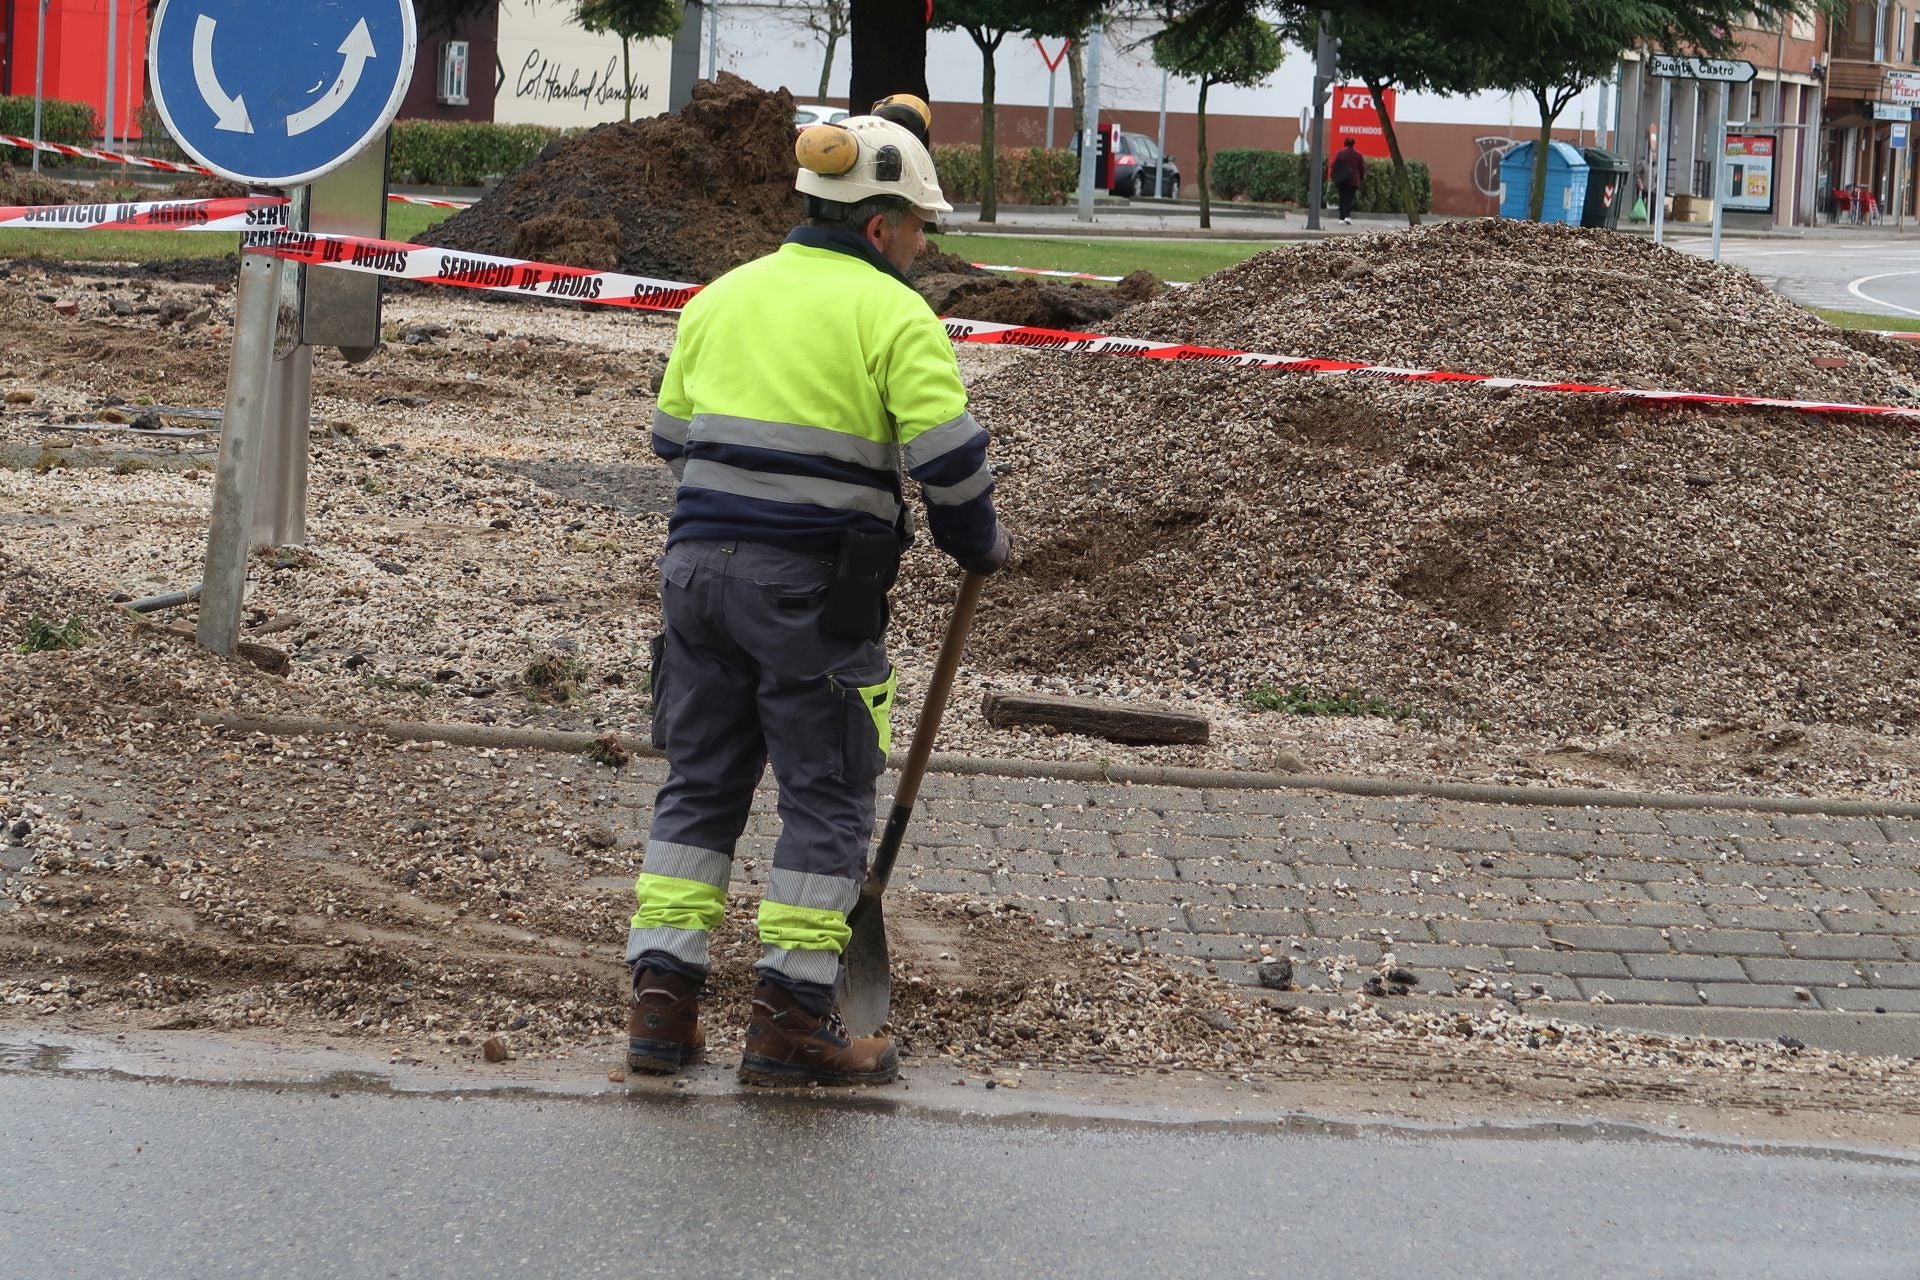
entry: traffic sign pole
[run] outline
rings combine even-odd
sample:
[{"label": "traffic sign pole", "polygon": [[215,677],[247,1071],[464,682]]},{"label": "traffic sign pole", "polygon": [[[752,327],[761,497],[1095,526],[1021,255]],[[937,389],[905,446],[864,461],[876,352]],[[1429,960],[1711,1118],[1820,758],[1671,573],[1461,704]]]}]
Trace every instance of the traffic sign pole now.
[{"label": "traffic sign pole", "polygon": [[1663,77],[1656,123],[1656,143],[1652,157],[1653,179],[1653,237],[1655,243],[1664,244],[1665,200],[1665,178],[1667,166],[1667,153],[1670,147],[1670,121],[1672,102],[1672,79]]},{"label": "traffic sign pole", "polygon": [[230,361],[196,639],[202,647],[230,656],[237,642],[252,540],[252,529],[281,284],[282,260],[269,254],[243,252],[235,298],[234,340]]},{"label": "traffic sign pole", "polygon": [[[412,0],[160,0],[152,15],[149,52],[153,103],[168,131],[187,153],[216,173],[251,186],[290,189],[302,228],[316,179],[329,191],[340,185],[331,178],[384,137],[410,81],[418,38]],[[349,359],[366,357],[378,346],[379,289],[304,288],[305,275],[295,276],[287,323],[282,325],[284,261],[270,254],[243,251],[235,300],[234,335],[196,638],[204,647],[229,655],[237,642],[248,564],[254,545],[303,542],[311,395],[311,341],[339,344]],[[347,209],[347,215],[372,218],[377,232],[384,209],[385,145],[343,181],[373,211]]]},{"label": "traffic sign pole", "polygon": [[1710,259],[1718,263],[1721,256],[1723,217],[1725,200],[1726,150],[1728,130],[1728,108],[1731,86],[1724,82],[1719,85],[1717,114],[1713,188],[1714,196]]}]

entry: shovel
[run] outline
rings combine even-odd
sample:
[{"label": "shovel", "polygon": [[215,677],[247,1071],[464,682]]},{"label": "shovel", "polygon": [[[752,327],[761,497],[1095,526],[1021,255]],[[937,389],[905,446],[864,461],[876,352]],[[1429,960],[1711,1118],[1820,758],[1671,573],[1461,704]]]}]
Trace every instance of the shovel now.
[{"label": "shovel", "polygon": [[986,575],[968,572],[964,577],[925,697],[906,762],[894,791],[892,807],[859,897],[848,918],[851,934],[844,951],[838,1008],[851,1034],[857,1036],[877,1035],[889,1016],[891,985],[890,964],[881,900],[893,870],[930,756]]}]

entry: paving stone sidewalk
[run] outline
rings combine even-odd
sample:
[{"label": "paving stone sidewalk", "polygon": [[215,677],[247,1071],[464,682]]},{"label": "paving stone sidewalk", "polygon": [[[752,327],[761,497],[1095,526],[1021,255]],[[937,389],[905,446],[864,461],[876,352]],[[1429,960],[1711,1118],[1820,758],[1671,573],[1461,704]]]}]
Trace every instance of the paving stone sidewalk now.
[{"label": "paving stone sidewalk", "polygon": [[[895,888],[1019,899],[1089,937],[1193,962],[1236,982],[1253,983],[1260,945],[1293,960],[1298,984],[1357,989],[1387,952],[1417,974],[1422,993],[1720,1007],[1920,1013],[1920,822],[1895,819],[1464,803],[1285,792],[1114,786],[976,776],[928,779]],[[777,828],[771,815],[756,813],[749,842],[764,855]]]},{"label": "paving stone sidewalk", "polygon": [[[894,883],[896,893],[962,894],[1019,903],[1081,935],[1201,966],[1231,981],[1253,984],[1261,945],[1293,961],[1298,985],[1356,991],[1387,953],[1418,975],[1420,993],[1681,1006],[1920,1013],[1920,820],[1497,804],[1296,792],[1104,785],[980,775],[932,775],[926,780]],[[661,764],[641,759],[619,775],[567,756],[441,748],[434,758],[445,791],[431,802],[452,805],[503,794],[526,797],[530,813],[497,835],[564,859],[560,830],[589,823],[609,826],[624,845],[642,844]],[[60,794],[84,796],[88,815],[73,834],[101,849],[140,839],[272,841],[289,856],[336,857],[342,831],[281,818],[239,831],[262,816],[225,810],[157,822],[148,783],[115,764],[49,754],[28,764]],[[735,869],[742,882],[764,880],[778,826],[770,788],[760,794]],[[329,766],[286,760],[284,790],[294,796]],[[0,844],[0,877],[19,869],[29,851]]]}]

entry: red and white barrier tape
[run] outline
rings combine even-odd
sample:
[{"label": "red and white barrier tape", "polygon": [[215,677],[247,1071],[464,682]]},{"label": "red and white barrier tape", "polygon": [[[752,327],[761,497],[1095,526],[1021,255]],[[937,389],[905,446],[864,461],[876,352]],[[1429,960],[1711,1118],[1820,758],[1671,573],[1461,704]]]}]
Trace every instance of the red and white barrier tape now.
[{"label": "red and white barrier tape", "polygon": [[172,173],[186,173],[212,176],[212,171],[201,166],[45,141],[35,142],[32,138],[0,134],[0,145],[45,152],[77,158],[132,165]]},{"label": "red and white barrier tape", "polygon": [[[1127,278],[1119,276],[984,263],[970,263],[977,269],[996,272],[1109,283],[1117,283]],[[1189,287],[1190,282],[1176,281],[1163,282],[1169,287],[1178,288]]]},{"label": "red and white barrier tape", "polygon": [[232,232],[285,227],[287,202],[283,197],[247,196],[181,201],[126,202],[41,206],[0,206],[0,229],[223,231]]},{"label": "red and white barrier tape", "polygon": [[[947,318],[942,321],[953,340],[1085,354],[1107,354],[1185,362],[1206,362],[1325,376],[1341,375],[1578,395],[1605,395],[1667,404],[1779,409],[1822,414],[1849,414],[1920,419],[1920,408],[1745,396],[1664,389],[1656,390],[1516,378],[1288,356],[1191,344],[1150,341],[1013,324]],[[652,310],[679,310],[701,289],[697,285],[346,236],[267,231],[246,233],[245,246],[293,260],[433,283]]]},{"label": "red and white barrier tape", "polygon": [[243,246],[294,261],[429,283],[649,310],[678,311],[700,289],[699,285],[396,242],[330,234],[265,231],[246,233]]},{"label": "red and white barrier tape", "polygon": [[471,207],[474,202],[468,201],[460,201],[442,198],[389,193],[387,199],[391,202],[402,203],[459,210]]},{"label": "red and white barrier tape", "polygon": [[[148,168],[164,172],[215,176],[211,170],[203,166],[130,155],[123,153],[42,141],[37,143],[32,138],[0,134],[0,145],[46,152],[78,158]],[[431,206],[440,208],[459,209],[470,207],[471,202],[390,193],[387,198],[391,202]]]},{"label": "red and white barrier tape", "polygon": [[[603,305],[668,312],[682,309],[701,285],[353,236],[283,231],[285,200],[274,197],[239,197],[196,201],[0,208],[0,227],[29,227],[242,230],[243,247],[300,262],[428,283]],[[943,323],[952,340],[1083,354],[1107,354],[1185,362],[1204,362],[1325,376],[1353,376],[1578,395],[1601,395],[1669,404],[1778,409],[1812,413],[1920,418],[1920,407],[1813,401],[1526,379],[1281,355],[1184,343],[1161,342],[1013,324],[944,317]]]}]

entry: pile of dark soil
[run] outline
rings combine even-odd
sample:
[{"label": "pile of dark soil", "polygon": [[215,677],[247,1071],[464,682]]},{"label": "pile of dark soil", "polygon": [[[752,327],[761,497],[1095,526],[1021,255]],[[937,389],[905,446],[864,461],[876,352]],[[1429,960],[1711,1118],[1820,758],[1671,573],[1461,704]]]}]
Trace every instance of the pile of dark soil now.
[{"label": "pile of dark soil", "polygon": [[[1904,730],[1920,723],[1919,450],[1912,420],[1681,408],[1596,397],[1269,372],[1151,360],[1037,353],[976,391],[974,410],[996,435],[1001,502],[1022,551],[979,621],[979,647],[1006,664],[1082,683],[1110,679],[1237,698],[1259,684],[1354,692],[1473,725],[1573,732],[1751,716]],[[1113,319],[1110,333],[1264,351],[1537,378],[1826,400],[1920,403],[1904,349],[1830,327],[1747,276],[1625,236],[1489,220],[1271,252]]]},{"label": "pile of dark soil", "polygon": [[678,115],[608,125],[551,144],[534,163],[503,181],[487,198],[420,234],[418,243],[701,283],[776,247],[801,214],[794,188],[793,100],[785,90],[764,91],[725,71],[715,81],[700,81],[688,106]]},{"label": "pile of dark soil", "polygon": [[[734,266],[774,250],[802,215],[794,180],[792,98],[785,90],[766,92],[724,71],[715,82],[701,82],[683,113],[630,124],[611,124],[550,145],[532,165],[506,180],[485,199],[417,236],[417,243],[674,280],[707,282]],[[1112,290],[1008,279],[979,271],[962,259],[935,250],[918,263],[911,277],[938,313],[1000,322],[1076,327],[1104,320],[1129,302]]]},{"label": "pile of dark soil", "polygon": [[0,205],[60,205],[98,200],[98,193],[92,189],[78,184],[62,182],[47,176],[0,163]]},{"label": "pile of dark soil", "polygon": [[1074,329],[1104,322],[1131,304],[1149,299],[1163,287],[1150,273],[1138,272],[1113,289],[1004,276],[979,269],[966,259],[943,251],[930,239],[927,250],[916,261],[908,276],[938,314],[994,322]]}]

